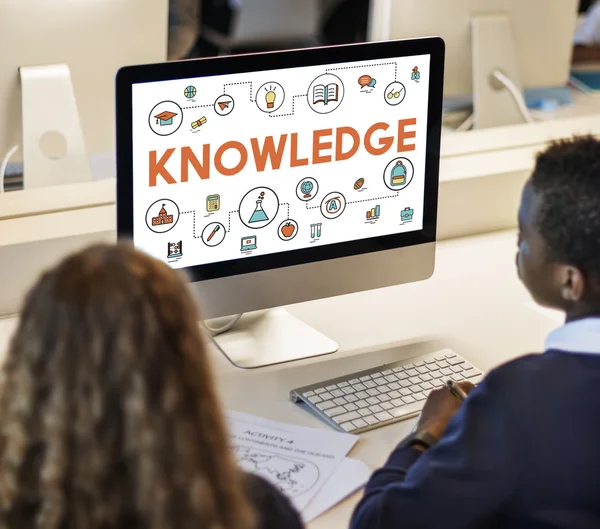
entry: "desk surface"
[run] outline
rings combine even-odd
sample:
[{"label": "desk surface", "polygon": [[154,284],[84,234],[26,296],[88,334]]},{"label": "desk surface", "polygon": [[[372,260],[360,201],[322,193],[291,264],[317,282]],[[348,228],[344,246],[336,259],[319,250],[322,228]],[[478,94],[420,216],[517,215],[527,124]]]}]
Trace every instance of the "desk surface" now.
[{"label": "desk surface", "polygon": [[[517,279],[514,267],[516,235],[511,231],[444,242],[438,245],[436,271],[432,280],[297,305],[289,308],[290,312],[338,342],[340,351],[329,356],[251,371],[236,369],[214,349],[213,354],[222,398],[227,408],[300,425],[325,428],[323,423],[287,399],[291,388],[356,371],[448,345],[475,365],[486,371],[511,358],[528,352],[541,351],[546,334],[559,324],[526,306],[530,298]],[[361,459],[374,469],[383,463],[390,451],[408,432],[412,421],[406,421],[363,434],[350,456]],[[327,529],[346,528],[353,508],[362,493],[358,493],[310,524],[310,529]],[[16,321],[12,319],[0,320],[0,352],[4,350]]]}]

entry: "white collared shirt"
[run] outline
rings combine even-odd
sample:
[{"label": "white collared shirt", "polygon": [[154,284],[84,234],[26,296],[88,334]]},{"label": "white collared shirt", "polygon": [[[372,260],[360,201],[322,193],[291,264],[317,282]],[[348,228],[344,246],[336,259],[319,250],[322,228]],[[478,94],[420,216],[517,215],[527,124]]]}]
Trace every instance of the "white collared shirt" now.
[{"label": "white collared shirt", "polygon": [[590,354],[600,354],[600,317],[590,317],[567,323],[558,329],[550,333],[547,338],[545,344],[545,350],[558,350],[568,352]]}]

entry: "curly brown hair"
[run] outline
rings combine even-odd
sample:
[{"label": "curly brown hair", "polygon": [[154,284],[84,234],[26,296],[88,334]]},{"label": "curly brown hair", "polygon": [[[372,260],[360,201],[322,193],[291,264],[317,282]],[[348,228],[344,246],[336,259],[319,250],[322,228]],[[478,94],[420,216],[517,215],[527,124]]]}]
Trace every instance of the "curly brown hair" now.
[{"label": "curly brown hair", "polygon": [[245,482],[230,453],[227,434],[204,343],[200,333],[196,308],[183,280],[166,265],[125,245],[98,245],[74,254],[43,275],[28,295],[3,368],[0,395],[0,527],[8,529],[138,529],[252,529],[255,517],[244,492]]}]

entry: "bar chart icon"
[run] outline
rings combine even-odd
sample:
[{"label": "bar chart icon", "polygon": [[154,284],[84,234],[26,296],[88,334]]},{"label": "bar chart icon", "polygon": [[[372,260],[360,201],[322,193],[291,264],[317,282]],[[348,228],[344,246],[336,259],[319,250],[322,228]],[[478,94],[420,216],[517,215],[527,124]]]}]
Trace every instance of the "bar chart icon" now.
[{"label": "bar chart icon", "polygon": [[369,220],[374,220],[379,218],[380,214],[380,207],[381,206],[377,205],[376,206],[372,208],[366,212],[366,219]]}]

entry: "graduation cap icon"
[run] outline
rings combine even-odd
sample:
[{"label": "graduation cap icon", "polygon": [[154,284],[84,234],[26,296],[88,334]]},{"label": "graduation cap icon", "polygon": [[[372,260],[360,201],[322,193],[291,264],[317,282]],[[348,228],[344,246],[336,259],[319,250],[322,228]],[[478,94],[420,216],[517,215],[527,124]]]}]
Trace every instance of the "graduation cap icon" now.
[{"label": "graduation cap icon", "polygon": [[222,111],[229,107],[229,104],[232,102],[230,101],[225,101],[221,102],[218,102],[218,106],[220,107],[221,111]]},{"label": "graduation cap icon", "polygon": [[156,123],[162,125],[160,126],[171,125],[173,124],[173,118],[178,114],[168,111],[164,111],[154,116],[156,119]]}]

